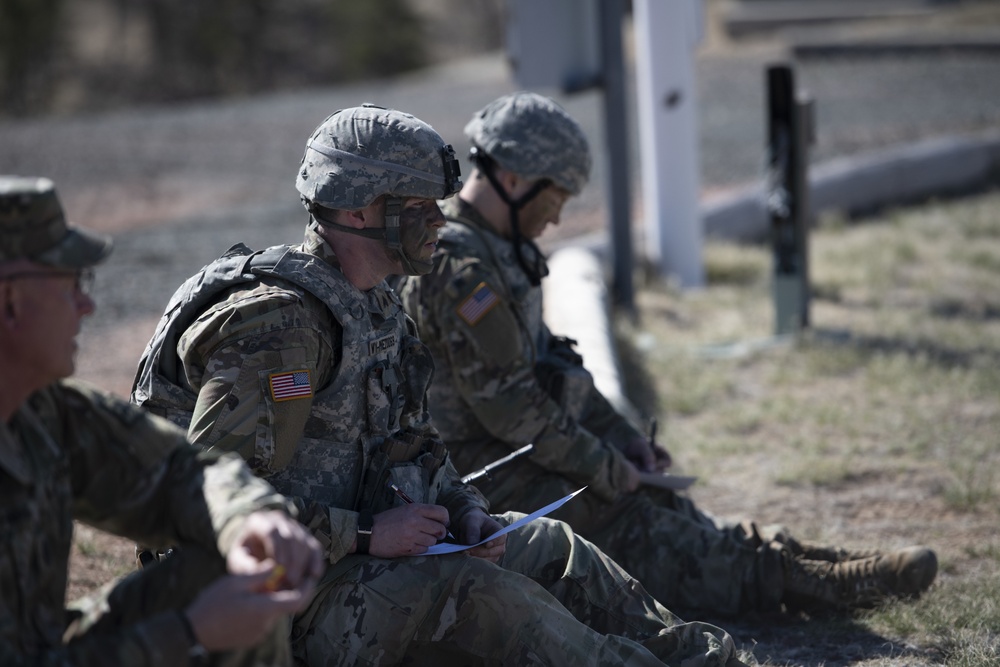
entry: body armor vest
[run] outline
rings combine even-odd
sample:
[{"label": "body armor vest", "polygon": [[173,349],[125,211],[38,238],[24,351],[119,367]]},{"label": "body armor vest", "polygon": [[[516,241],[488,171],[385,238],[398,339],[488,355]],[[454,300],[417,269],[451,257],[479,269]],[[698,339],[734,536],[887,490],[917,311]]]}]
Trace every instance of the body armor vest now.
[{"label": "body armor vest", "polygon": [[[139,363],[131,400],[187,429],[198,395],[184,386],[182,365],[176,354],[178,340],[192,321],[225,291],[244,283],[254,283],[262,276],[273,276],[302,288],[322,301],[342,328],[342,357],[336,372],[325,386],[315,388],[311,413],[290,463],[269,475],[267,480],[281,493],[344,509],[372,508],[377,513],[398,503],[388,485],[391,480],[417,502],[432,502],[436,496],[436,474],[444,457],[444,446],[405,429],[423,414],[422,400],[432,369],[429,353],[412,332],[395,293],[378,287],[363,295],[336,268],[314,256],[287,246],[276,246],[256,253],[240,243],[183,284],[175,293]],[[262,390],[261,405],[273,415],[274,404],[269,392]]]}]

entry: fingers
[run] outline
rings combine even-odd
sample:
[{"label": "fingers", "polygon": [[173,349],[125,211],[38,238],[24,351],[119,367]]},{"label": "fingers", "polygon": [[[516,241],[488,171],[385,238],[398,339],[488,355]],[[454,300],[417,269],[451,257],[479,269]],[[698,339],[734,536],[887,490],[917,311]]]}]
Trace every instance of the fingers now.
[{"label": "fingers", "polygon": [[265,591],[267,582],[275,567],[267,571],[250,575],[229,575],[221,577],[205,588],[185,611],[200,643],[209,651],[218,651],[246,647],[257,643],[274,625],[278,618],[304,610],[309,604],[313,591],[313,586],[270,592]]},{"label": "fingers", "polygon": [[654,450],[656,457],[656,463],[658,470],[662,471],[672,465],[672,457],[666,449],[658,445],[657,444]]},{"label": "fingers", "polygon": [[482,558],[491,562],[497,563],[506,550],[507,535],[503,535],[488,541],[483,544],[468,550],[468,554],[472,556]]},{"label": "fingers", "polygon": [[426,552],[427,548],[435,544],[447,534],[449,515],[446,508],[435,505],[415,503],[394,508],[375,515],[369,552],[373,555],[388,558],[406,555],[418,555]]},{"label": "fingers", "polygon": [[279,565],[283,572],[275,585],[281,588],[297,588],[304,582],[319,579],[324,571],[323,554],[318,542],[297,522],[280,511],[255,512],[247,518],[240,536],[226,558],[230,573],[250,575],[265,571],[270,574]]},{"label": "fingers", "polygon": [[625,486],[625,490],[630,493],[636,491],[641,483],[638,470],[635,465],[628,461],[623,462],[627,472],[627,477]]}]

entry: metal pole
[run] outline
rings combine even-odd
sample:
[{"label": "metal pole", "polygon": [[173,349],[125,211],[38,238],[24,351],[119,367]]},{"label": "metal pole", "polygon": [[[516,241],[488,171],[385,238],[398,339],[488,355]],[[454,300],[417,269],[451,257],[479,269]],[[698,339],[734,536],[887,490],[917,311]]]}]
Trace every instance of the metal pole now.
[{"label": "metal pole", "polygon": [[797,333],[809,324],[808,250],[807,235],[809,209],[808,192],[808,145],[812,136],[811,103],[797,99],[792,68],[783,64],[769,67],[767,73],[769,130],[768,162],[769,188],[767,204],[771,219],[771,234],[774,262],[774,277],[775,329],[777,335]]},{"label": "metal pole", "polygon": [[633,273],[629,179],[625,103],[624,71],[622,41],[622,19],[624,15],[624,0],[601,0],[600,38],[602,59],[605,132],[606,151],[608,162],[608,183],[613,255],[613,297],[617,304],[630,310],[634,310]]}]

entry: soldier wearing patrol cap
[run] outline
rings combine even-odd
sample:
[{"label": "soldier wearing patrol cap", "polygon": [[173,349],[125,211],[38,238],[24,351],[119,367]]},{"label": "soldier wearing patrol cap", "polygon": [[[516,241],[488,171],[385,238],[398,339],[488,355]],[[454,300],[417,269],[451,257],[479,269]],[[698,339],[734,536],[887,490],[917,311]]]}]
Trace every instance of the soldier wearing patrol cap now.
[{"label": "soldier wearing patrol cap", "polygon": [[541,519],[461,553],[420,557],[450,531],[461,545],[477,545],[518,515],[489,516],[485,499],[474,487],[462,484],[426,410],[425,389],[432,373],[430,357],[385,281],[390,274],[426,274],[444,219],[437,203],[462,187],[453,151],[430,126],[407,113],[368,105],[337,111],[320,124],[307,142],[296,184],[308,217],[305,243],[255,252],[238,245],[179,288],[141,359],[132,400],[185,426],[193,440],[209,448],[236,451],[300,507],[302,518],[322,544],[329,566],[313,605],[294,620],[293,649],[303,664],[397,664],[413,660],[428,664],[675,664],[689,658],[703,665],[739,665],[731,637],[717,627],[679,621],[609,559],[559,522]]},{"label": "soldier wearing patrol cap", "polygon": [[522,92],[500,97],[475,114],[464,130],[471,143],[474,169],[459,195],[445,206],[448,224],[441,232],[434,270],[421,277],[407,279],[400,290],[404,306],[433,355],[436,370],[428,396],[436,427],[449,445],[458,470],[471,472],[531,442],[534,452],[480,485],[495,511],[543,505],[586,483],[587,493],[554,514],[609,554],[665,604],[689,612],[733,615],[750,610],[843,610],[872,605],[891,597],[916,595],[928,587],[936,575],[936,558],[930,549],[912,548],[892,553],[856,552],[800,544],[778,528],[761,529],[751,522],[726,525],[698,509],[688,498],[672,491],[640,486],[638,471],[660,472],[670,465],[670,455],[617,413],[597,389],[570,342],[553,336],[543,322],[540,277],[547,273],[544,259],[533,242],[549,224],[558,224],[563,204],[586,184],[591,162],[587,141],[579,125],[554,101],[534,93]]},{"label": "soldier wearing patrol cap", "polygon": [[[238,456],[211,457],[188,445],[182,431],[118,399],[66,378],[72,374],[79,322],[96,307],[87,291],[89,270],[110,253],[111,240],[67,224],[51,180],[0,176],[0,401],[0,532],[4,537],[4,555],[0,563],[0,664],[120,665],[247,664],[291,664],[286,617],[308,604],[320,570],[320,551],[314,539],[289,516],[294,507],[253,475]],[[168,565],[119,582],[66,610],[64,604],[74,519],[132,539],[167,540],[184,544],[184,555]],[[280,562],[284,578],[271,580]]]}]

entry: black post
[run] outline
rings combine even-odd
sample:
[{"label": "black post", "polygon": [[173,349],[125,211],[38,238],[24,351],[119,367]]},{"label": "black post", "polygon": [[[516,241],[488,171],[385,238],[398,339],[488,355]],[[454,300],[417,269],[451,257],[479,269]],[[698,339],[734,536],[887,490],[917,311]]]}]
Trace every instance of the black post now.
[{"label": "black post", "polygon": [[613,257],[613,296],[617,304],[631,311],[634,307],[632,246],[630,222],[630,209],[629,172],[625,106],[624,63],[621,31],[624,12],[623,0],[600,0],[601,11],[600,22],[600,38],[602,59],[605,132]]},{"label": "black post", "polygon": [[771,237],[774,261],[774,292],[776,335],[796,333],[809,325],[808,245],[807,240],[809,208],[808,191],[808,145],[812,137],[811,101],[797,99],[792,69],[787,65],[773,65],[767,69],[768,99],[768,208],[771,220]]}]

